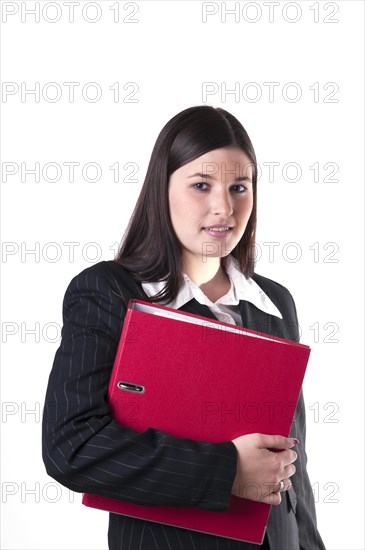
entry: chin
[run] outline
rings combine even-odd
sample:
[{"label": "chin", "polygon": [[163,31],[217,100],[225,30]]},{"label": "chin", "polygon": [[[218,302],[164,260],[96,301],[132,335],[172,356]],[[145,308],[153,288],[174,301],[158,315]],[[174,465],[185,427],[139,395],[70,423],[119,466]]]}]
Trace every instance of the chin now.
[{"label": "chin", "polygon": [[201,252],[202,256],[207,257],[215,257],[219,258],[227,256],[231,252],[231,248],[224,242],[220,243],[212,242],[208,242]]}]

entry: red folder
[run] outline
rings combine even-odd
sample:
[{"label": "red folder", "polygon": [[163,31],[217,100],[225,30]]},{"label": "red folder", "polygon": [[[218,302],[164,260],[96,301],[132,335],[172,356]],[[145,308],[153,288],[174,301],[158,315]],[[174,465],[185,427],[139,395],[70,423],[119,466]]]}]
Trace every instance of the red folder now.
[{"label": "red folder", "polygon": [[[156,304],[133,299],[129,301],[109,386],[108,399],[115,420],[140,432],[153,427],[177,437],[214,442],[228,441],[248,433],[256,433],[289,435],[310,352],[309,346]],[[259,544],[263,542],[271,505],[232,496],[229,509],[224,512],[203,510],[192,507],[143,506],[85,493],[82,502],[86,506],[215,535]]]}]

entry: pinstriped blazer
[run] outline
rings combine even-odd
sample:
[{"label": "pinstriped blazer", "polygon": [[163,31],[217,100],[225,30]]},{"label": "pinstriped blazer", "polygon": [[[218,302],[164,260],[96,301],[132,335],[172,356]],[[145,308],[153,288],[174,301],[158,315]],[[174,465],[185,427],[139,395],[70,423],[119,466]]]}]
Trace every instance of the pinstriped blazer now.
[{"label": "pinstriped blazer", "polygon": [[[146,506],[163,505],[191,507],[222,512],[229,507],[232,487],[236,472],[237,458],[236,448],[231,441],[216,443],[177,438],[152,428],[140,433],[113,421],[107,401],[108,386],[129,298],[146,299],[142,285],[134,281],[121,265],[112,260],[99,262],[85,269],[71,280],[66,290],[63,302],[63,322],[61,343],[55,354],[46,392],[42,423],[42,454],[47,473],[61,484],[76,492],[87,492]],[[298,438],[296,472],[291,478],[294,487],[282,494],[282,503],[271,508],[264,547],[273,550],[326,550],[317,528],[314,499],[306,469],[305,436],[305,412],[303,396],[301,391],[290,435]],[[109,514],[108,544],[110,550],[214,550],[257,550],[260,546],[120,515]],[[253,278],[279,309],[283,320],[264,312],[242,299],[239,305],[244,327],[299,342],[298,321],[293,297],[285,287],[256,273]],[[216,319],[210,308],[192,299],[181,310]]]}]

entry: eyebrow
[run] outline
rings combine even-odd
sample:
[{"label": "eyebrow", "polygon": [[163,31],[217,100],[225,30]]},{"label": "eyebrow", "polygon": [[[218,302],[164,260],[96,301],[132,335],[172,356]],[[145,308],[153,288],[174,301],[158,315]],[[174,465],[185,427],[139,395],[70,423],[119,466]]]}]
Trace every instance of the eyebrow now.
[{"label": "eyebrow", "polygon": [[[197,176],[199,177],[211,179],[215,179],[210,175],[208,174],[198,173],[198,172],[190,176],[188,176],[188,178],[197,177]],[[244,181],[248,181],[252,182],[252,179],[247,176],[239,176],[234,180],[235,182]]]}]

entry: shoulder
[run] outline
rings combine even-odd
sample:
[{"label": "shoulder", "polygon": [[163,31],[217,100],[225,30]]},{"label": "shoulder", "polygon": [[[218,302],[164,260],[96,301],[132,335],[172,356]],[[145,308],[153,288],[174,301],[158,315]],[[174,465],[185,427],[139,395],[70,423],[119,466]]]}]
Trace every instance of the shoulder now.
[{"label": "shoulder", "polygon": [[119,339],[128,305],[128,301],[131,297],[128,292],[128,286],[123,283],[127,277],[124,269],[117,265],[118,270],[110,267],[113,262],[103,261],[87,267],[72,277],[65,291],[62,305],[63,319],[62,337],[71,337],[76,342],[76,335],[101,339],[106,336],[117,344]]},{"label": "shoulder", "polygon": [[113,260],[106,261],[101,261],[91,265],[87,267],[78,273],[72,278],[71,283],[83,280],[87,280],[94,281],[97,279],[103,279],[111,281],[115,279],[116,283],[121,280],[127,280],[131,278],[131,277],[127,270],[122,266]]},{"label": "shoulder", "polygon": [[292,296],[288,289],[283,285],[274,280],[264,276],[257,273],[254,273],[251,278],[266,292],[266,290],[276,293],[282,296],[288,296],[292,297]]},{"label": "shoulder", "polygon": [[284,314],[287,313],[293,315],[296,319],[297,315],[296,308],[294,300],[292,295],[290,291],[283,285],[269,278],[264,276],[257,273],[254,273],[251,277],[265,293]]},{"label": "shoulder", "polygon": [[101,261],[87,267],[73,277],[69,283],[66,292],[66,297],[73,294],[93,296],[108,295],[110,300],[115,299],[122,300],[125,306],[130,298],[141,298],[140,285],[134,281],[130,272],[121,265],[113,260]]}]

